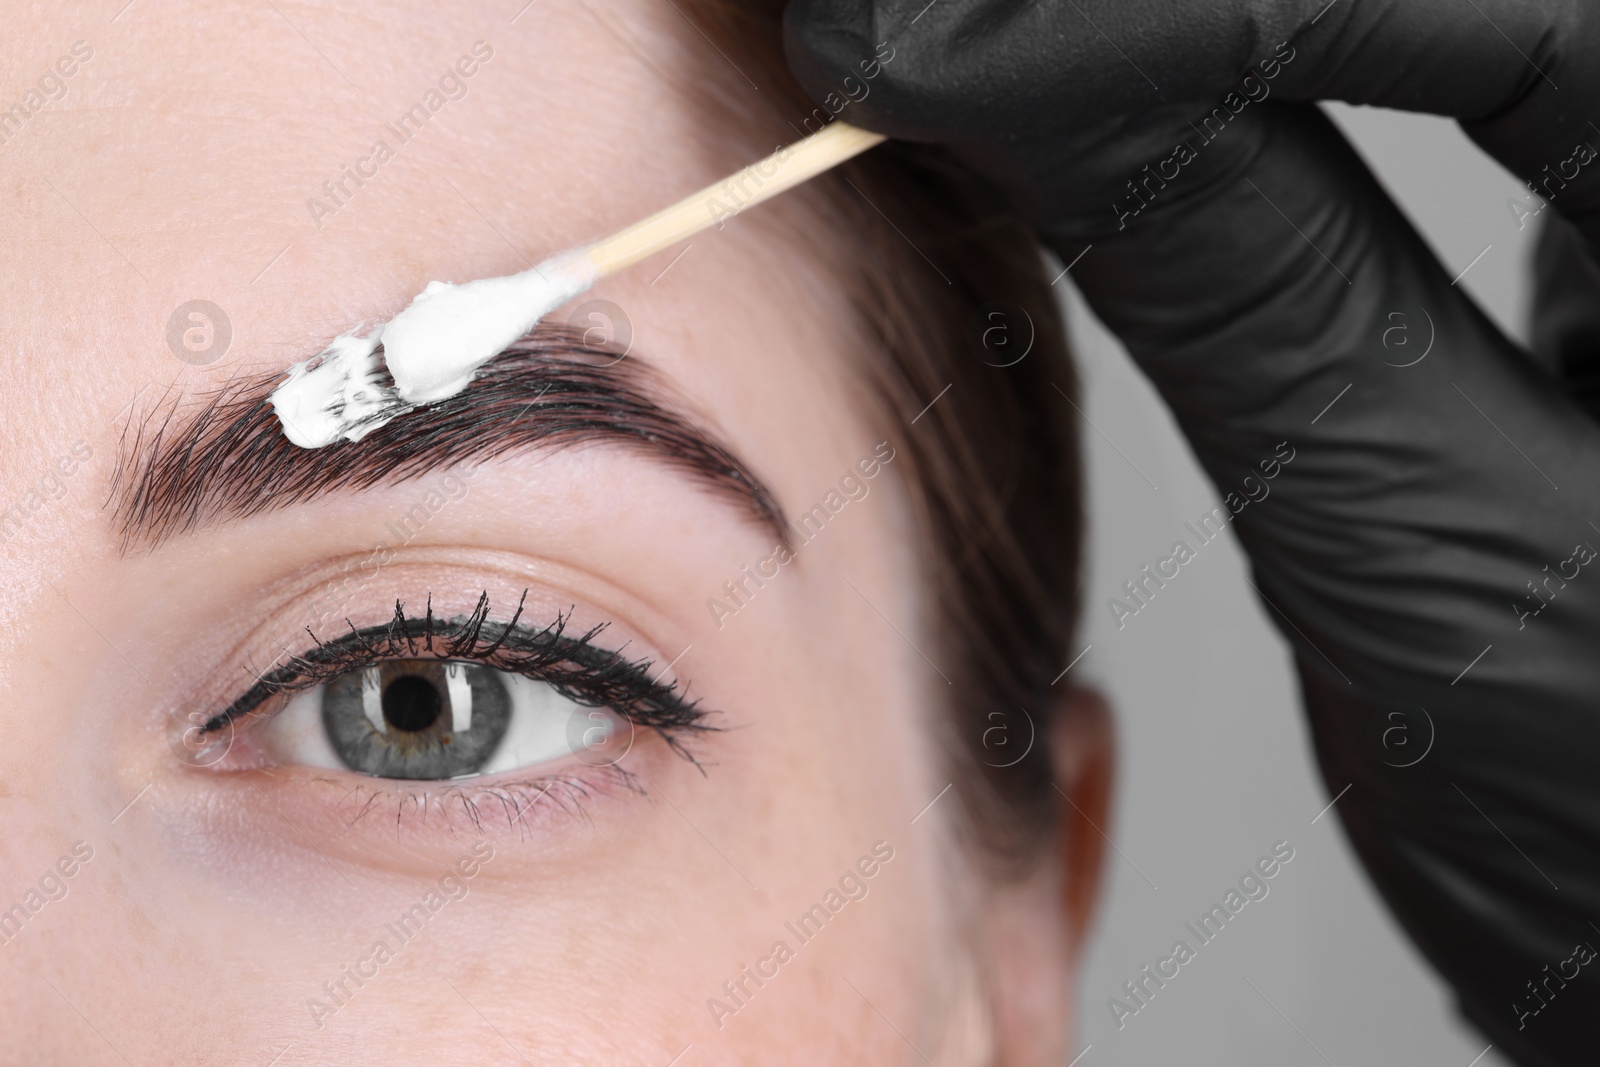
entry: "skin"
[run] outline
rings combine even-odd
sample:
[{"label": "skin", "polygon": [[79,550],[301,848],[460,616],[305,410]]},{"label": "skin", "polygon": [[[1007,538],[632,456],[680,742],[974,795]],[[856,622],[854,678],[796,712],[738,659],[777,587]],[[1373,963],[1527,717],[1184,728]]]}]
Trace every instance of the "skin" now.
[{"label": "skin", "polygon": [[[20,901],[78,845],[80,862],[0,952],[0,1060],[89,1064],[538,1062],[692,1064],[1063,1062],[1071,1053],[1072,973],[1098,867],[1098,835],[1074,818],[1026,878],[991,881],[956,838],[959,814],[947,771],[930,738],[945,684],[914,647],[931,639],[903,473],[893,462],[745,610],[715,626],[705,601],[772,548],[772,535],[725,499],[644,454],[603,446],[520,456],[221,524],[123,554],[106,504],[124,427],[243,375],[280,371],[359,322],[387,319],[428,281],[496,275],[631,222],[771,148],[704,148],[682,79],[717,59],[667,4],[607,3],[603,22],[583,3],[484,5],[445,17],[429,4],[396,4],[375,14],[297,6],[136,5],[15,11],[0,49],[17,91],[81,39],[94,48],[54,101],[1,149],[5,377],[0,382],[0,506],[30,505],[0,548],[0,813],[0,908]],[[479,826],[444,784],[393,783],[290,766],[244,768],[248,736],[215,768],[187,766],[168,744],[175,714],[224,706],[285,648],[303,653],[316,601],[432,488],[452,499],[339,607],[357,626],[386,622],[396,599],[457,613],[486,591],[500,619],[525,589],[537,624],[565,611],[663,669],[726,729],[692,741],[699,768],[643,733],[622,762],[635,786],[579,761],[526,769],[499,783],[522,816],[486,801]],[[792,515],[811,507],[886,436],[859,402],[838,281],[771,247],[778,231],[753,214],[701,239],[663,276],[670,252],[597,289],[630,317],[636,358],[654,366],[687,413],[741,455]],[[456,99],[319,228],[305,204],[478,39],[494,50]],[[1052,744],[1062,790],[1103,827],[1111,747],[1103,705],[1074,690]],[[309,1005],[419,900],[477,848],[493,856],[366,982],[321,1018]],[[233,342],[208,366],[181,362],[166,345],[171,309],[199,297],[225,309]],[[809,944],[785,930],[879,842],[894,855]],[[719,1027],[706,1003],[782,939],[795,955]],[[90,457],[28,496],[75,445]],[[536,796],[550,773],[582,784]]]}]

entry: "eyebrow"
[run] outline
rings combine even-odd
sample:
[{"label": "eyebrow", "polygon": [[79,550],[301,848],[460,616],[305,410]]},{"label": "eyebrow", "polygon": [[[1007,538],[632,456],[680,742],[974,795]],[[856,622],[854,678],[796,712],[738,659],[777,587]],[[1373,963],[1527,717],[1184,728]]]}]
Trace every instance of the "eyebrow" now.
[{"label": "eyebrow", "polygon": [[398,484],[444,468],[542,449],[559,449],[594,441],[641,451],[685,473],[738,506],[788,545],[787,524],[774,494],[727,448],[686,416],[650,367],[625,354],[586,343],[580,330],[561,324],[544,324],[486,365],[466,390],[456,396],[397,418],[361,439],[307,451],[287,441],[267,397],[283,376],[263,375],[228,383],[196,409],[178,403],[131,420],[123,434],[109,499],[124,552],[140,546],[152,548],[177,535],[311,501],[331,493]]}]

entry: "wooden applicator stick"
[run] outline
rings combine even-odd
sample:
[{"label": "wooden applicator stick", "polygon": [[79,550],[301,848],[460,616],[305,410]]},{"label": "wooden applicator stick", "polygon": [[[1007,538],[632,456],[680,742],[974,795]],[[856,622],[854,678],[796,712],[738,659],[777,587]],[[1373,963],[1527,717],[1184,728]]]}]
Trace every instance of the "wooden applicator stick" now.
[{"label": "wooden applicator stick", "polygon": [[773,154],[647,218],[578,251],[593,264],[597,279],[620,271],[748,208],[782,193],[880,143],[885,137],[836,121],[812,135]]}]

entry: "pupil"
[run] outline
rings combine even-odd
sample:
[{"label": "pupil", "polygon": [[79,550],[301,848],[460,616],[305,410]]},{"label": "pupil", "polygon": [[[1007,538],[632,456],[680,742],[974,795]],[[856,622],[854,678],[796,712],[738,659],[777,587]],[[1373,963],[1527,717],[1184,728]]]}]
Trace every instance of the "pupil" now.
[{"label": "pupil", "polygon": [[382,696],[382,708],[385,720],[397,729],[410,732],[420,731],[432,726],[439,716],[442,704],[440,692],[429,680],[416,675],[404,675],[387,684]]}]

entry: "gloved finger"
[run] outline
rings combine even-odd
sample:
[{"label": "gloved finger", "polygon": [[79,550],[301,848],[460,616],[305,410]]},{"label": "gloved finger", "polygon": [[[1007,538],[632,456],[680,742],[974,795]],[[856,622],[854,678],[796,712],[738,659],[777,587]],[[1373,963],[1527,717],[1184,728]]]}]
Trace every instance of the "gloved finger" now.
[{"label": "gloved finger", "polygon": [[[1600,426],[1496,330],[1451,280],[1335,129],[1313,106],[1266,103],[1241,114],[1206,166],[1203,198],[1158,200],[1123,230],[1099,237],[1073,273],[1085,295],[1162,392],[1223,500],[1173,533],[1178,568],[1229,524],[1251,555],[1255,584],[1297,658],[1324,776],[1360,856],[1407,930],[1456,987],[1465,1010],[1512,1057],[1528,1063],[1578,1062],[1600,1002],[1593,983],[1569,983],[1556,1010],[1542,1010],[1525,985],[1597,938],[1588,921],[1600,912],[1600,799],[1591,783],[1600,752],[1600,656],[1600,573],[1591,508],[1600,495]],[[1377,739],[1395,712],[1432,742],[1421,761],[1402,767]],[[1146,585],[1149,601],[1104,606],[1121,619],[1157,605],[1158,589]],[[1079,242],[1081,233],[1055,229],[1056,242]]]},{"label": "gloved finger", "polygon": [[[1183,76],[1174,64],[1164,91],[1116,52],[1071,5],[991,1],[973,4],[920,0],[790,0],[785,11],[785,50],[791,67],[806,90],[822,104],[830,93],[848,98],[853,122],[901,139],[928,141],[977,140],[1040,129],[1073,130],[1105,115],[1133,113],[1176,100],[1207,101],[1257,57],[1235,44],[1231,52],[1195,51]],[[1124,11],[1106,14],[1115,32],[1148,63],[1157,55],[1180,55],[1186,52],[1185,25],[1165,14],[1165,3],[1137,0]],[[1215,21],[1216,38],[1233,36],[1222,18]],[[880,59],[881,71],[862,62]]]},{"label": "gloved finger", "polygon": [[1563,380],[1574,400],[1594,417],[1600,420],[1600,267],[1576,229],[1557,217],[1550,217],[1540,237],[1534,261],[1535,288],[1531,318],[1531,349],[1536,360]]},{"label": "gloved finger", "polygon": [[1063,3],[1005,0],[960,4],[939,0],[790,0],[785,13],[785,47],[793,70],[815,98],[834,90],[881,48],[895,52],[874,102],[860,101],[861,124],[913,140],[919,127],[939,138],[1001,134],[1045,123],[1072,130],[1104,115],[1134,113],[1163,103],[1212,102],[1283,42],[1284,95],[1295,100],[1340,99],[1480,120],[1503,114],[1540,86],[1562,85],[1572,105],[1594,106],[1594,53],[1600,10],[1589,0],[1473,0],[1467,8],[1453,0],[1120,0],[1067,0]]},{"label": "gloved finger", "polygon": [[1488,151],[1580,223],[1591,242],[1600,236],[1600,123],[1600,5],[1590,0],[1120,0],[1067,0],[1063,3],[1000,0],[964,5],[935,0],[791,0],[785,16],[786,49],[792,68],[819,104],[820,118],[848,111],[850,122],[911,140],[977,144],[1081,130],[1107,118],[1187,103],[1197,124],[1213,104],[1219,123],[1269,95],[1288,100],[1336,99],[1451,115]]}]

